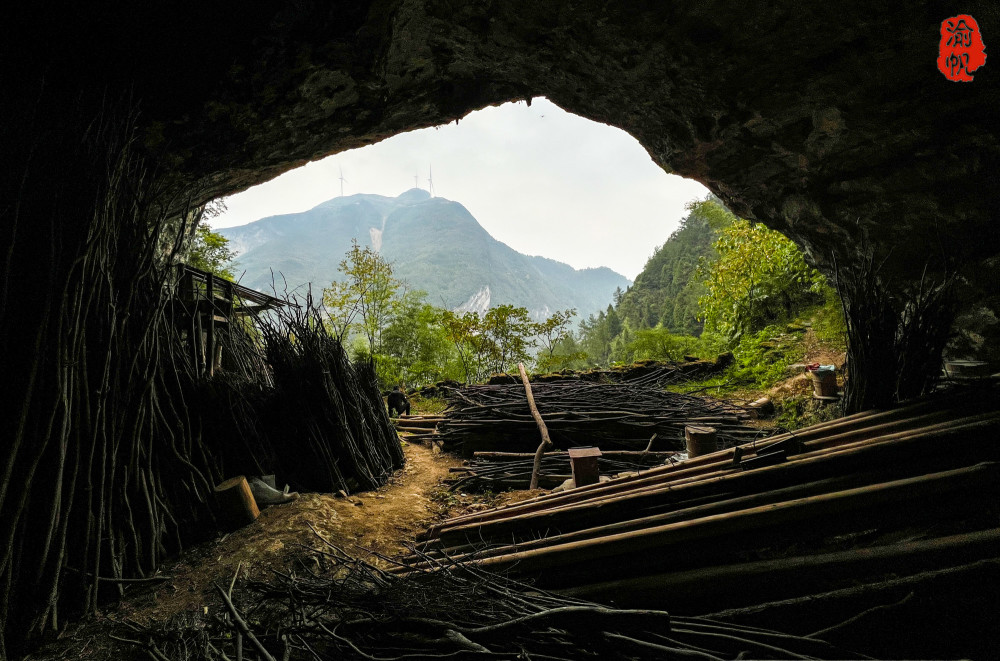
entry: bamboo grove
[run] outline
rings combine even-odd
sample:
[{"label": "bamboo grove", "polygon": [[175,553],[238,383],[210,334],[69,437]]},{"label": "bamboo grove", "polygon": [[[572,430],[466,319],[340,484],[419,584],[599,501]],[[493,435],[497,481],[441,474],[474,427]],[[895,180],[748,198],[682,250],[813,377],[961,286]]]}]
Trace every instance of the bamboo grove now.
[{"label": "bamboo grove", "polygon": [[[58,633],[69,620],[116,596],[125,582],[150,576],[168,555],[217,530],[213,484],[235,474],[277,473],[298,488],[327,490],[367,488],[381,484],[404,459],[384,409],[371,365],[352,365],[337,341],[326,333],[308,299],[247,325],[233,324],[225,340],[233,354],[228,369],[210,380],[197,373],[178,323],[178,302],[171,295],[171,263],[200,214],[168,197],[135,153],[134,116],[107,111],[82,129],[76,153],[59,153],[45,143],[47,134],[26,129],[22,150],[42,154],[19,174],[25,180],[54,175],[49,199],[18,198],[18,205],[4,207],[4,267],[0,322],[9,377],[0,385],[7,414],[0,419],[0,436],[8,443],[0,462],[0,659],[19,655],[27,642]],[[26,223],[22,207],[48,208],[50,223]]]}]

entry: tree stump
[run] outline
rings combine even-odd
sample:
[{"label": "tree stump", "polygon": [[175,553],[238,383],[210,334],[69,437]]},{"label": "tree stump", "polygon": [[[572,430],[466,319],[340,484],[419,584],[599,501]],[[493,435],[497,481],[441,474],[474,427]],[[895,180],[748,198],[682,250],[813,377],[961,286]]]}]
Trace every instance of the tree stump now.
[{"label": "tree stump", "polygon": [[247,479],[241,475],[225,481],[215,487],[215,492],[222,514],[223,524],[230,529],[237,529],[255,521],[259,514],[259,510],[251,491]]},{"label": "tree stump", "polygon": [[717,431],[714,427],[702,426],[685,426],[685,432],[686,448],[689,457],[695,457],[714,452],[718,449],[717,442]]}]

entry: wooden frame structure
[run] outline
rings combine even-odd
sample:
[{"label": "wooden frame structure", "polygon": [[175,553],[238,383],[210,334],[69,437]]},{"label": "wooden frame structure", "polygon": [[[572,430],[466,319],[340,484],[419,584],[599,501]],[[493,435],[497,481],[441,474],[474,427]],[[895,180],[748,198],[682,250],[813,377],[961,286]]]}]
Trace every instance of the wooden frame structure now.
[{"label": "wooden frame structure", "polygon": [[211,273],[182,263],[178,268],[176,300],[180,303],[182,313],[176,317],[178,325],[187,338],[198,376],[211,376],[222,367],[223,340],[228,326],[235,319],[256,314],[286,304],[282,300],[257,291]]}]

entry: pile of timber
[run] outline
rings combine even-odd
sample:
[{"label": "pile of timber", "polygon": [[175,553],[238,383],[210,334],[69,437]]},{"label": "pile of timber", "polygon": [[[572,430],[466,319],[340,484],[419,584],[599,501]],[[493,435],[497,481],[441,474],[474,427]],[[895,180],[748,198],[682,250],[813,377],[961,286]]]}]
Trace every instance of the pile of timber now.
[{"label": "pile of timber", "polygon": [[[451,491],[461,490],[471,492],[491,491],[496,492],[514,489],[528,489],[533,468],[534,453],[476,452],[472,460],[468,461],[461,467],[454,467],[449,471],[457,476],[446,480]],[[673,460],[679,454],[674,452],[617,451],[604,452],[598,459],[598,469],[602,475],[614,475],[646,470]],[[565,452],[548,452],[543,455],[540,467],[538,487],[545,489],[551,489],[559,486],[572,477],[569,455]]]},{"label": "pile of timber", "polygon": [[[992,604],[995,615],[998,598],[981,593],[965,594],[955,603],[954,581],[976,590],[975,571],[995,575],[1000,562],[1000,405],[1000,397],[995,389],[984,392],[956,392],[923,399],[893,410],[861,413],[755,443],[731,448],[627,477],[447,520],[428,529],[405,571],[434,571],[452,562],[523,577],[574,596],[625,607],[651,607],[689,615],[724,613],[742,622],[759,625],[778,611],[799,632],[816,631],[824,617],[831,624],[893,599],[902,603],[910,592],[926,589],[972,622],[982,621],[967,605]],[[829,611],[797,610],[788,603],[811,603],[818,599],[830,605]]]},{"label": "pile of timber", "polygon": [[[583,371],[569,370],[534,375],[530,378],[532,383],[540,383],[570,380],[578,380],[595,383],[609,383],[630,382],[634,384],[655,384],[660,385],[675,384],[703,378],[721,371],[733,363],[733,353],[723,353],[714,360],[700,360],[693,358],[686,358],[683,362],[644,360],[625,365],[615,366],[608,369],[596,369]],[[487,381],[491,385],[519,383],[518,375],[506,374],[495,374]]]},{"label": "pile of timber", "polygon": [[406,440],[421,443],[433,440],[437,434],[437,425],[445,419],[441,416],[402,415],[392,420],[397,432],[408,433]]},{"label": "pile of timber", "polygon": [[[761,439],[768,432],[743,424],[755,414],[751,409],[718,400],[669,392],[644,382],[590,383],[576,380],[533,384],[534,399],[556,448],[595,446],[605,450],[644,450],[653,434],[657,435],[657,450],[679,450],[684,448],[684,427],[693,424],[717,428],[719,444],[724,447]],[[443,449],[470,457],[477,451],[532,452],[538,444],[537,428],[530,411],[522,384],[469,386],[453,391],[444,420],[436,426]]]}]

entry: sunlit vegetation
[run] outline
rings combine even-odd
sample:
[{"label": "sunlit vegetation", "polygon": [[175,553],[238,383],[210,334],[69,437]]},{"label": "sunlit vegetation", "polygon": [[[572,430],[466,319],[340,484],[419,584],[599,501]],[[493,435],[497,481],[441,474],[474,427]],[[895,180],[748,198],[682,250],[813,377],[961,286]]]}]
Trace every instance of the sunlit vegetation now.
[{"label": "sunlit vegetation", "polygon": [[620,292],[606,310],[581,321],[576,332],[565,334],[553,348],[550,361],[563,357],[569,367],[604,367],[646,359],[679,361],[687,357],[713,358],[721,352],[732,351],[735,357],[734,365],[713,385],[765,387],[786,376],[787,365],[801,359],[802,323],[812,325],[815,337],[833,351],[844,351],[845,331],[840,301],[822,274],[807,264],[800,249],[782,234],[734,215],[713,198],[689,204],[689,214],[664,245],[657,249],[629,291]]},{"label": "sunlit vegetation", "polygon": [[373,359],[380,382],[385,386],[392,384],[420,385],[446,379],[474,382],[484,381],[493,373],[516,373],[518,362],[533,366],[540,347],[539,362],[547,367],[562,364],[553,354],[554,346],[567,334],[574,310],[559,311],[541,322],[533,321],[526,308],[507,304],[493,307],[481,315],[475,312],[460,313],[427,304],[425,292],[408,290],[406,284],[395,277],[391,263],[370,247],[361,247],[355,242],[339,266],[344,277],[324,290],[323,300],[332,332],[342,340],[356,359]]},{"label": "sunlit vegetation", "polygon": [[[784,377],[789,364],[801,360],[803,324],[812,327],[813,336],[833,351],[844,351],[845,329],[840,301],[822,274],[807,264],[799,247],[778,232],[735,216],[714,198],[690,203],[688,215],[664,244],[656,249],[632,287],[616,293],[606,310],[575,323],[575,309],[560,310],[541,321],[534,320],[523,306],[499,305],[482,314],[449,310],[430,304],[424,291],[412,290],[394,273],[393,264],[372,248],[353,243],[338,268],[343,277],[322,291],[326,323],[355,359],[372,359],[381,384],[416,386],[443,380],[482,382],[497,373],[515,373],[520,362],[539,372],[606,367],[642,360],[681,361],[692,358],[711,358],[730,350],[735,358],[732,367],[710,384],[719,393],[741,387],[766,387]],[[200,229],[194,252],[202,268],[224,274],[231,254],[223,237]]]}]

